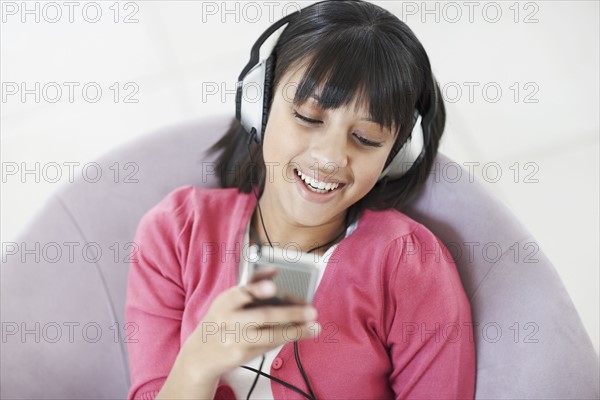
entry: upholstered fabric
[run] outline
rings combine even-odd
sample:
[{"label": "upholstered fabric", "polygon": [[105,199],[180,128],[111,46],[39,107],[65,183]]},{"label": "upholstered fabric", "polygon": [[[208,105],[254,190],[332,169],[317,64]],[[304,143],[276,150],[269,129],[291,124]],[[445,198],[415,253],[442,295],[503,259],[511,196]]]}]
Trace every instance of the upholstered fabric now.
[{"label": "upholstered fabric", "polygon": [[[218,116],[168,128],[142,138],[107,155],[98,161],[103,174],[98,182],[77,181],[64,184],[38,214],[15,243],[5,243],[1,270],[1,302],[2,336],[0,397],[14,399],[114,399],[126,397],[129,384],[126,340],[136,340],[134,327],[124,327],[124,307],[129,253],[135,250],[134,233],[141,216],[173,189],[188,184],[209,187],[217,186],[212,163],[203,152],[222,135],[229,125],[231,116]],[[431,174],[424,189],[406,211],[409,216],[424,224],[440,238],[453,253],[467,295],[472,306],[477,356],[476,399],[495,398],[599,398],[598,357],[575,309],[553,266],[534,239],[506,207],[464,172],[458,181],[446,179],[440,174]],[[436,160],[441,169],[452,160],[440,154]]]}]

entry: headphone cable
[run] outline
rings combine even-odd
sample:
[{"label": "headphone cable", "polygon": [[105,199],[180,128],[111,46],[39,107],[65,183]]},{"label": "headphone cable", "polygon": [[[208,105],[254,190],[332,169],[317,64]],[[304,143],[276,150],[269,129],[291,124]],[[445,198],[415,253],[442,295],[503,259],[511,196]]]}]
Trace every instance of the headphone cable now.
[{"label": "headphone cable", "polygon": [[294,343],[294,354],[297,366],[300,371],[303,378],[312,398],[312,399],[316,400],[316,397],[309,382],[307,375],[305,372],[301,363],[298,348],[298,343],[296,340]]},{"label": "headphone cable", "polygon": [[[249,400],[250,396],[254,389],[260,376],[265,376],[304,396],[310,400],[316,400],[315,396],[306,374],[302,366],[298,352],[298,344],[296,340],[294,343],[294,352],[297,365],[308,389],[310,393],[310,395],[300,389],[266,373],[262,372],[262,367],[265,360],[265,356],[263,353],[261,362],[258,370],[245,366],[240,367],[256,372],[257,374],[249,391],[246,399]],[[247,148],[249,155],[251,165],[250,168],[250,185],[257,202],[257,206],[259,213],[260,221],[270,246],[273,248],[273,246],[266,229],[263,218],[258,195],[255,188],[252,184],[253,180],[253,169],[254,163],[250,146],[256,136],[256,130],[253,128],[250,133],[250,139]],[[313,248],[309,252],[325,246],[337,240],[339,236],[332,241],[323,245]]]},{"label": "headphone cable", "polygon": [[[247,400],[250,400],[250,397],[257,383],[259,376],[258,374],[257,374],[249,391],[247,395]],[[263,365],[265,361],[265,357],[263,354],[262,359],[259,368],[259,370],[262,370]]]},{"label": "headphone cable", "polygon": [[[258,378],[259,374],[260,375],[268,378],[292,390],[306,398],[310,400],[317,400],[313,397],[295,386],[288,383],[278,378],[272,376],[266,373],[261,370],[258,370],[254,368],[242,365],[240,367],[251,371],[256,373]],[[264,354],[263,357],[264,359]]]}]

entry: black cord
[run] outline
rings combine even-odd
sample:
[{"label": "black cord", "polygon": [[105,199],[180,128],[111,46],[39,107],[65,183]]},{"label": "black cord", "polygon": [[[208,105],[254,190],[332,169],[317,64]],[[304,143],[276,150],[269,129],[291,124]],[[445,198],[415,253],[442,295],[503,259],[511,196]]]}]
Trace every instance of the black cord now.
[{"label": "black cord", "polygon": [[300,394],[310,400],[317,400],[308,394],[294,386],[278,378],[272,376],[266,373],[251,367],[245,366],[241,366],[241,367],[256,373],[262,376],[264,376]]},{"label": "black cord", "polygon": [[[257,373],[254,381],[247,395],[247,400],[249,400],[258,380],[261,375],[269,378],[302,395],[310,400],[316,400],[316,397],[309,382],[308,377],[303,367],[300,359],[297,340],[294,343],[294,354],[297,366],[310,393],[310,395],[290,384],[261,371],[265,360],[265,356],[263,353],[261,362],[258,370],[247,366],[241,366],[241,367]],[[256,198],[260,221],[270,247],[274,247],[268,235],[262,214],[258,195],[252,183],[253,179],[253,170],[251,166],[250,171],[250,184],[253,193]],[[334,243],[347,232],[348,224],[348,215],[347,213],[344,223],[344,230],[332,240],[322,245],[310,249],[307,253],[310,253],[318,249]],[[250,159],[251,165],[254,165],[250,148],[250,144],[253,142],[257,132],[253,129],[247,147]]]},{"label": "black cord", "polygon": [[327,246],[334,243],[341,237],[344,235],[347,229],[347,226],[345,226],[344,230],[335,238],[332,240],[324,244],[313,248],[308,251],[307,252],[307,253],[311,253],[311,252],[320,248],[323,247]]},{"label": "black cord", "polygon": [[[249,391],[247,396],[247,400],[250,400],[250,396],[260,376],[265,376],[306,397],[310,400],[316,400],[302,368],[301,372],[312,396],[312,398],[303,391],[292,385],[268,374],[262,372],[262,368],[265,358],[263,353],[261,363],[258,370],[245,366],[240,367],[256,372],[257,374],[252,386]],[[260,221],[270,246],[273,248],[273,246],[266,229],[263,218],[258,195],[252,183],[253,171],[250,167],[250,184],[253,193],[256,199],[259,213]],[[250,145],[256,135],[256,131],[252,129],[251,136],[247,147],[250,159],[251,165],[254,165],[250,148]],[[295,346],[298,344],[295,341]]]},{"label": "black cord", "polygon": [[273,247],[267,232],[265,226],[262,216],[262,211],[260,207],[259,197],[252,183],[253,179],[253,168],[254,162],[252,158],[252,154],[250,150],[250,144],[253,142],[256,135],[256,130],[252,127],[251,136],[247,148],[249,155],[251,167],[250,168],[250,185],[257,202],[257,205],[262,226],[270,246]]},{"label": "black cord", "polygon": [[[250,397],[255,387],[260,376],[260,375],[257,374],[249,391],[247,395],[247,400],[250,400]],[[259,367],[259,370],[262,370],[263,365],[265,361],[265,358],[264,353]]]},{"label": "black cord", "polygon": [[[270,245],[273,247],[267,233],[262,216],[262,211],[260,207],[259,197],[252,183],[253,181],[253,170],[254,162],[252,158],[252,154],[250,148],[250,146],[256,136],[256,130],[253,128],[251,132],[249,141],[247,147],[248,152],[250,160],[250,185],[253,193],[256,199],[260,217],[262,225]],[[260,375],[266,375],[271,379],[275,378],[262,373],[262,368],[265,360],[265,356],[263,353],[261,362],[259,366],[259,370],[247,395],[247,400],[250,400],[250,397],[256,385]],[[242,366],[243,368],[250,369],[250,367]]]},{"label": "black cord", "polygon": [[301,373],[312,398],[316,400],[316,396],[315,396],[306,374],[301,363],[298,350],[298,343],[296,340],[294,343],[294,352],[296,363]]}]

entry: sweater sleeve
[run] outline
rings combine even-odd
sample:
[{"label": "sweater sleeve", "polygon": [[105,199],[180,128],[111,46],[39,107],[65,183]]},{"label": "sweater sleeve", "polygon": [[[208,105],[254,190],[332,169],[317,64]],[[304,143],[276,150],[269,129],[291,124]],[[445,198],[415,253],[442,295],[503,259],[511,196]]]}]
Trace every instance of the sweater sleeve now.
[{"label": "sweater sleeve", "polygon": [[182,282],[181,261],[185,256],[185,248],[178,248],[178,238],[185,225],[189,213],[186,211],[185,200],[190,191],[189,187],[174,191],[142,217],[136,232],[135,242],[138,252],[132,256],[128,276],[125,310],[128,332],[132,332],[127,341],[131,384],[128,394],[128,400],[137,399],[150,400],[156,397],[163,385],[173,365],[180,348],[180,330],[185,301],[185,290]]},{"label": "sweater sleeve", "polygon": [[475,387],[475,352],[470,305],[461,283],[454,261],[443,243],[420,224],[412,233],[397,240],[388,247],[385,262],[394,269],[389,272],[391,277],[386,291],[387,303],[393,305],[384,311],[384,328],[388,333],[388,347],[392,364],[390,383],[397,399],[414,398],[461,399],[473,399]]}]

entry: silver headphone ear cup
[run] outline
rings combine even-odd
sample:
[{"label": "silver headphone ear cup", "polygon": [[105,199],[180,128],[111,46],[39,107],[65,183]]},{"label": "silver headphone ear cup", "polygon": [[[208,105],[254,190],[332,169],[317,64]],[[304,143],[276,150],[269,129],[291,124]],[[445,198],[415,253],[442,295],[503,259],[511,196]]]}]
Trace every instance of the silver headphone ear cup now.
[{"label": "silver headphone ear cup", "polygon": [[378,181],[380,181],[386,177],[393,180],[401,177],[409,171],[423,156],[425,152],[425,133],[422,124],[422,117],[416,109],[415,112],[416,122],[415,120],[411,134],[407,140],[398,151],[393,158],[379,176]]},{"label": "silver headphone ear cup", "polygon": [[261,132],[259,142],[263,141],[267,123],[270,110],[271,102],[273,95],[274,70],[275,66],[275,58],[272,54],[265,62],[265,76],[263,88],[262,92],[263,98],[262,122],[261,127]]},{"label": "silver headphone ear cup", "polygon": [[264,105],[264,90],[267,59],[263,61],[250,70],[237,85],[236,98],[236,116],[246,131],[251,135],[255,134],[255,138],[259,143],[262,137]]}]

